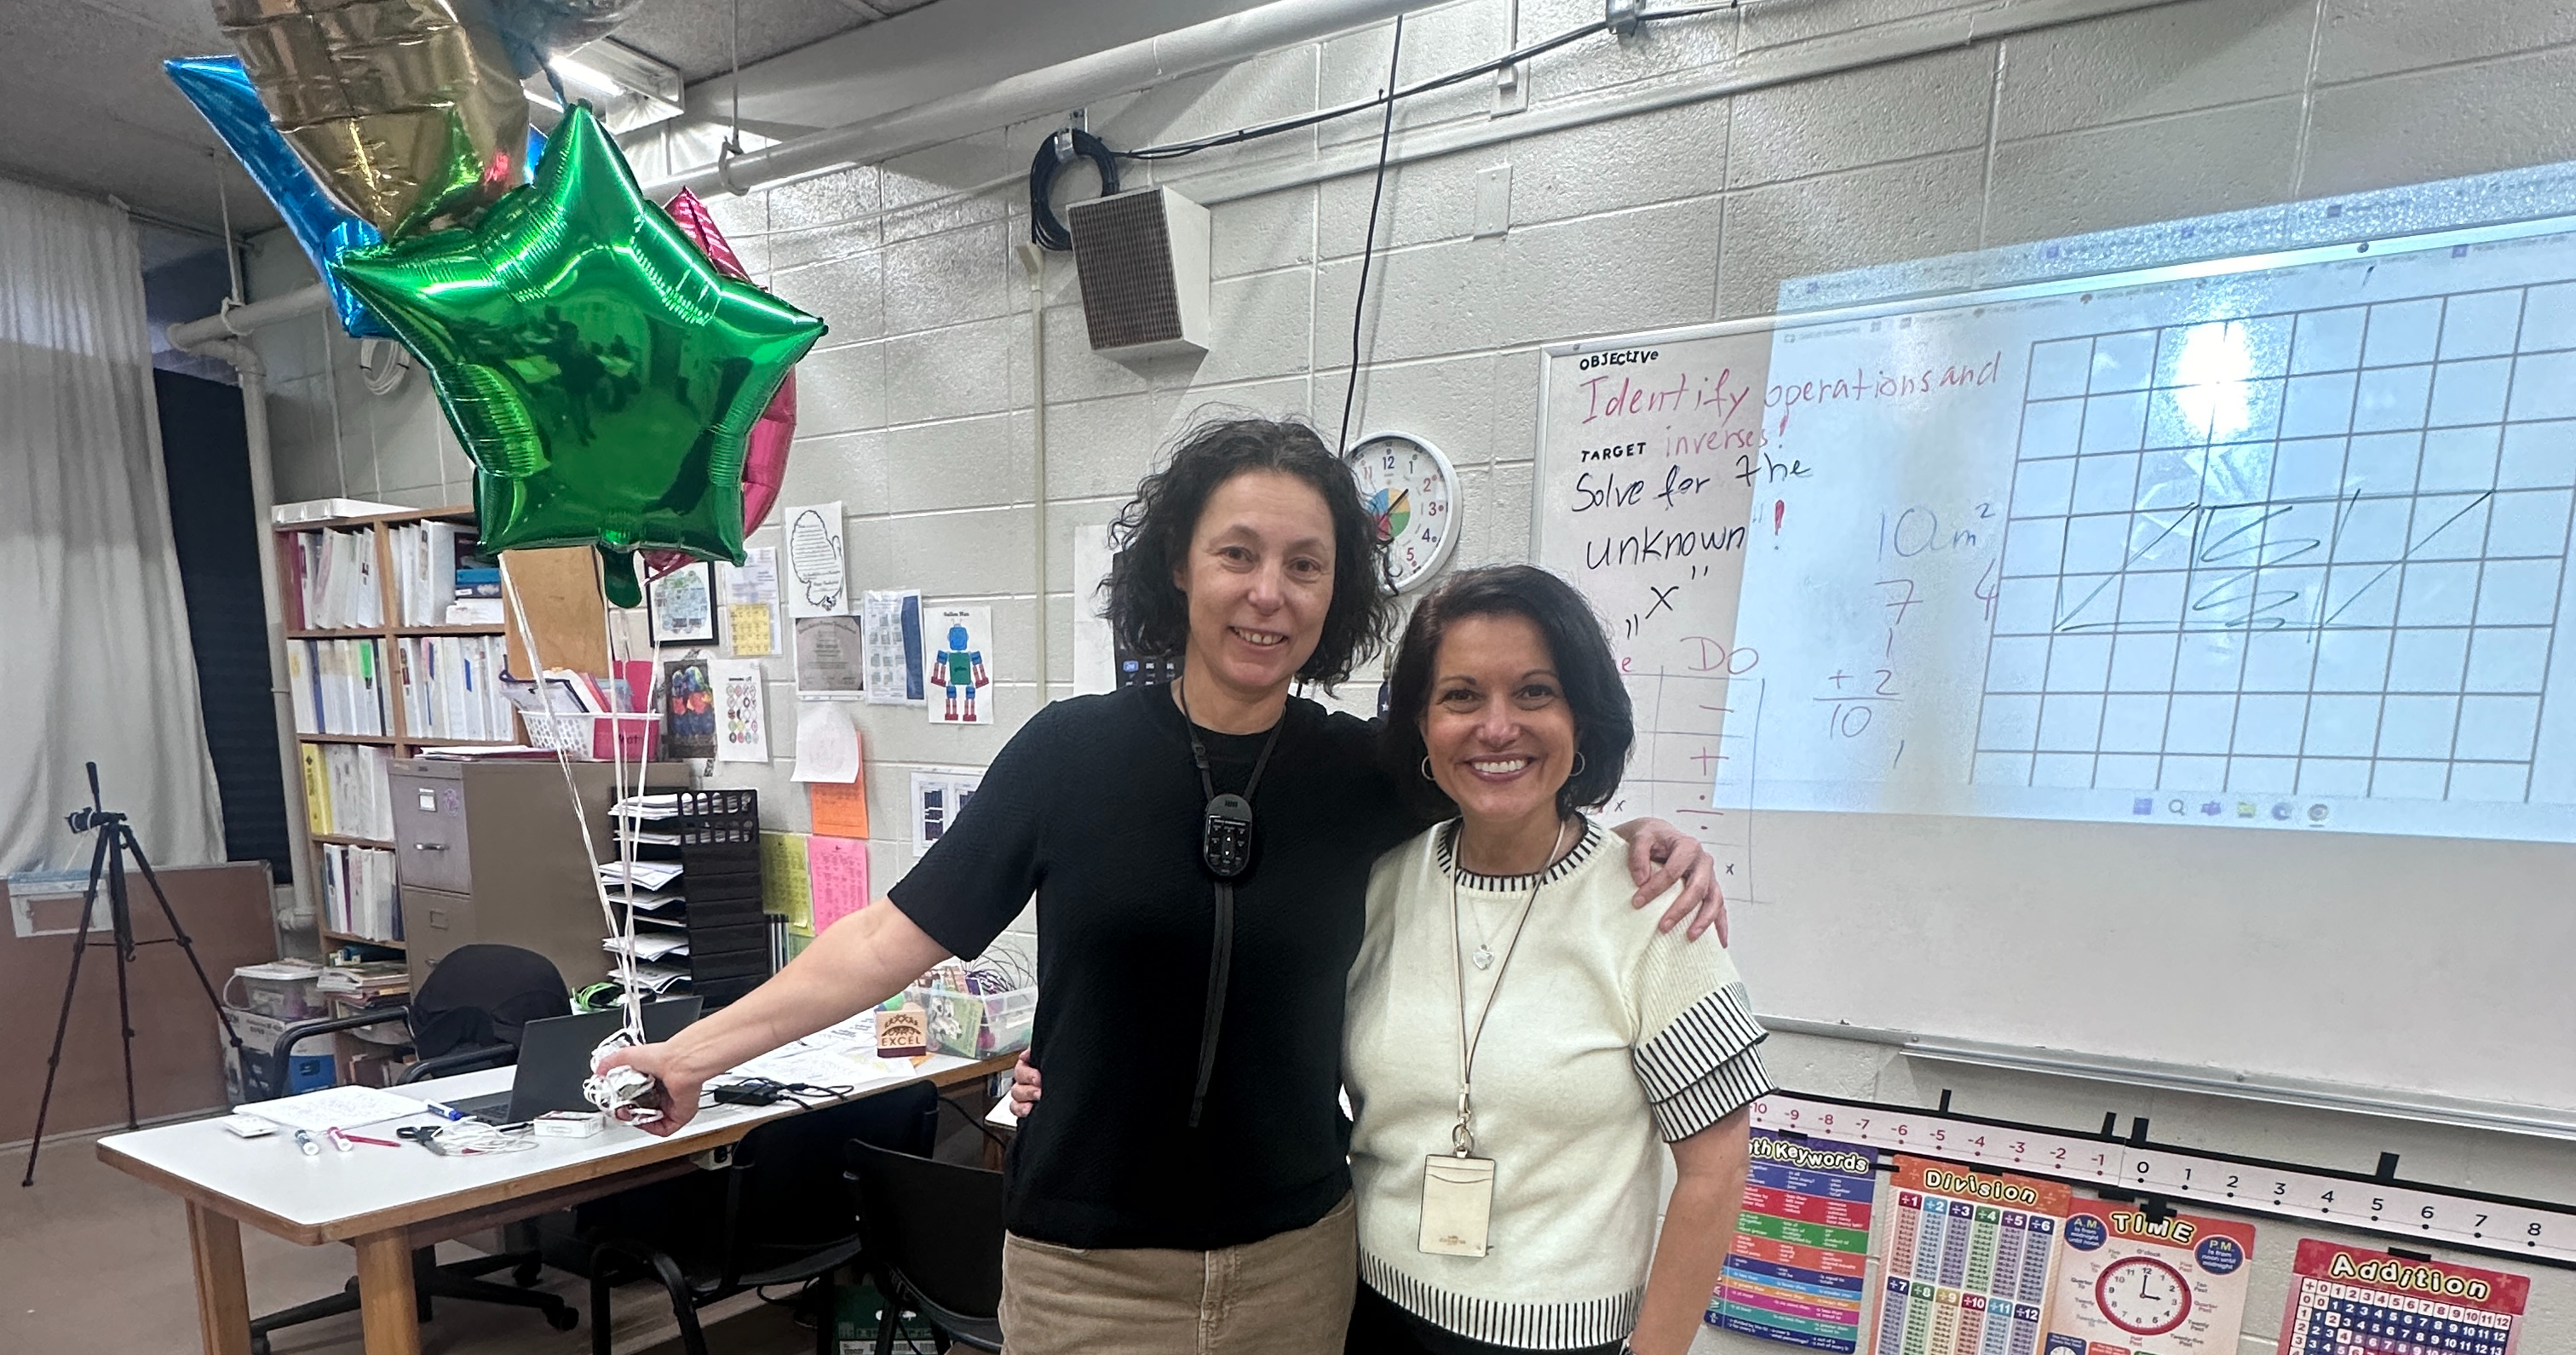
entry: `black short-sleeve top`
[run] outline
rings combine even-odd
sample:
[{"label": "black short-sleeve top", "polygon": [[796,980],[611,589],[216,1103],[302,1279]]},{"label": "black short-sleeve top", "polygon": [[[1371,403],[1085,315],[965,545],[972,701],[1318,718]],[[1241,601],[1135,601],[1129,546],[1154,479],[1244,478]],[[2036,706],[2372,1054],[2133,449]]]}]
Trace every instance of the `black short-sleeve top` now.
[{"label": "black short-sleeve top", "polygon": [[[1030,1058],[1045,1072],[1044,1095],[1011,1148],[1006,1222],[1019,1235],[1068,1246],[1218,1249],[1311,1224],[1350,1188],[1338,1094],[1346,974],[1361,941],[1367,881],[1376,856],[1422,828],[1375,757],[1373,726],[1299,698],[1288,701],[1276,747],[1254,793],[1254,866],[1235,886],[1235,931],[1218,1058],[1198,1127],[1188,1126],[1213,940],[1214,884],[1198,860],[1205,799],[1184,722],[1167,686],[1149,685],[1051,703],[1008,742],[953,825],[888,897],[950,953],[975,957],[1037,896],[1039,990]],[[1243,790],[1266,736],[1200,732],[1219,793]]]}]

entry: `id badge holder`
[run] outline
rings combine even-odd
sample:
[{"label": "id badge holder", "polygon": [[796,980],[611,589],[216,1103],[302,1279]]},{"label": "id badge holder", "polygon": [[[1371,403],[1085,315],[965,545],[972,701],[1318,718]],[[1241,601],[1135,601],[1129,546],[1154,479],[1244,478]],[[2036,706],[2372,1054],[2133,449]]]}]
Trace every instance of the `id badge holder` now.
[{"label": "id badge holder", "polygon": [[1441,1154],[1426,1158],[1418,1249],[1425,1254],[1482,1258],[1487,1254],[1495,1167],[1493,1159]]}]

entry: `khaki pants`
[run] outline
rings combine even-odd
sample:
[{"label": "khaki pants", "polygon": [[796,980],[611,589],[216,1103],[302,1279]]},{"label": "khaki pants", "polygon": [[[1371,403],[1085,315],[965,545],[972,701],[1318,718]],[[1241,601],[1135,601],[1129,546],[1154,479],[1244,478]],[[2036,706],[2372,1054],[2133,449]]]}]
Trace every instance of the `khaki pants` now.
[{"label": "khaki pants", "polygon": [[1347,1196],[1314,1225],[1247,1244],[1213,1251],[1150,1249],[1074,1249],[1007,1235],[1004,1248],[1001,1317],[1008,1355],[1341,1355],[1356,1279],[1355,1201]]}]

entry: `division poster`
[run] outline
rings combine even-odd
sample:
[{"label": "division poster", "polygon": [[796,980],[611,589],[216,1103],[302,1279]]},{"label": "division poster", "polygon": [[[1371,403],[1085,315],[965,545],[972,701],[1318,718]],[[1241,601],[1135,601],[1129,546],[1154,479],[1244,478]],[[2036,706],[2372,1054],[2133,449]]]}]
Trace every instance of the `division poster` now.
[{"label": "division poster", "polygon": [[2241,1335],[2256,1230],[2252,1224],[2177,1213],[2155,1216],[2133,1206],[2100,1200],[2078,1200],[2071,1205],[2064,1231],[2066,1249],[2049,1314],[2046,1355],[2234,1355]]},{"label": "division poster", "polygon": [[1805,1348],[1850,1354],[1858,1349],[1878,1155],[1875,1149],[1820,1139],[1787,1137],[1758,1129],[1751,1132],[1749,1178],[1719,1290],[1705,1320],[1709,1325]]},{"label": "division poster", "polygon": [[1894,1210],[1875,1323],[1874,1355],[2038,1355],[2043,1313],[2052,1292],[2058,1260],[2058,1242],[2071,1202],[2071,1189],[2062,1183],[1978,1172],[1926,1160],[1900,1157],[1893,1186]]},{"label": "division poster", "polygon": [[2278,1348],[2279,1355],[2513,1355],[2528,1292],[2528,1277],[2436,1261],[2410,1259],[2384,1252],[2308,1238],[2299,1240]]}]

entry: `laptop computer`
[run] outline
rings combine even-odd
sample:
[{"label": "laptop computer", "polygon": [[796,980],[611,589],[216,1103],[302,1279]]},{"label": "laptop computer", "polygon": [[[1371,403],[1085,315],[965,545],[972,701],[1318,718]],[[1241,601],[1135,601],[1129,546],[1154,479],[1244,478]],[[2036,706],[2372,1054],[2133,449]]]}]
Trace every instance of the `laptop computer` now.
[{"label": "laptop computer", "polygon": [[[550,1111],[585,1111],[593,1109],[583,1095],[583,1084],[590,1075],[592,1050],[622,1027],[622,1013],[613,1009],[530,1021],[523,1029],[511,1091],[441,1103],[464,1115],[499,1123],[519,1123]],[[642,1009],[643,1028],[648,1042],[663,1042],[695,1020],[701,1012],[702,998],[692,995],[647,1002]]]}]

